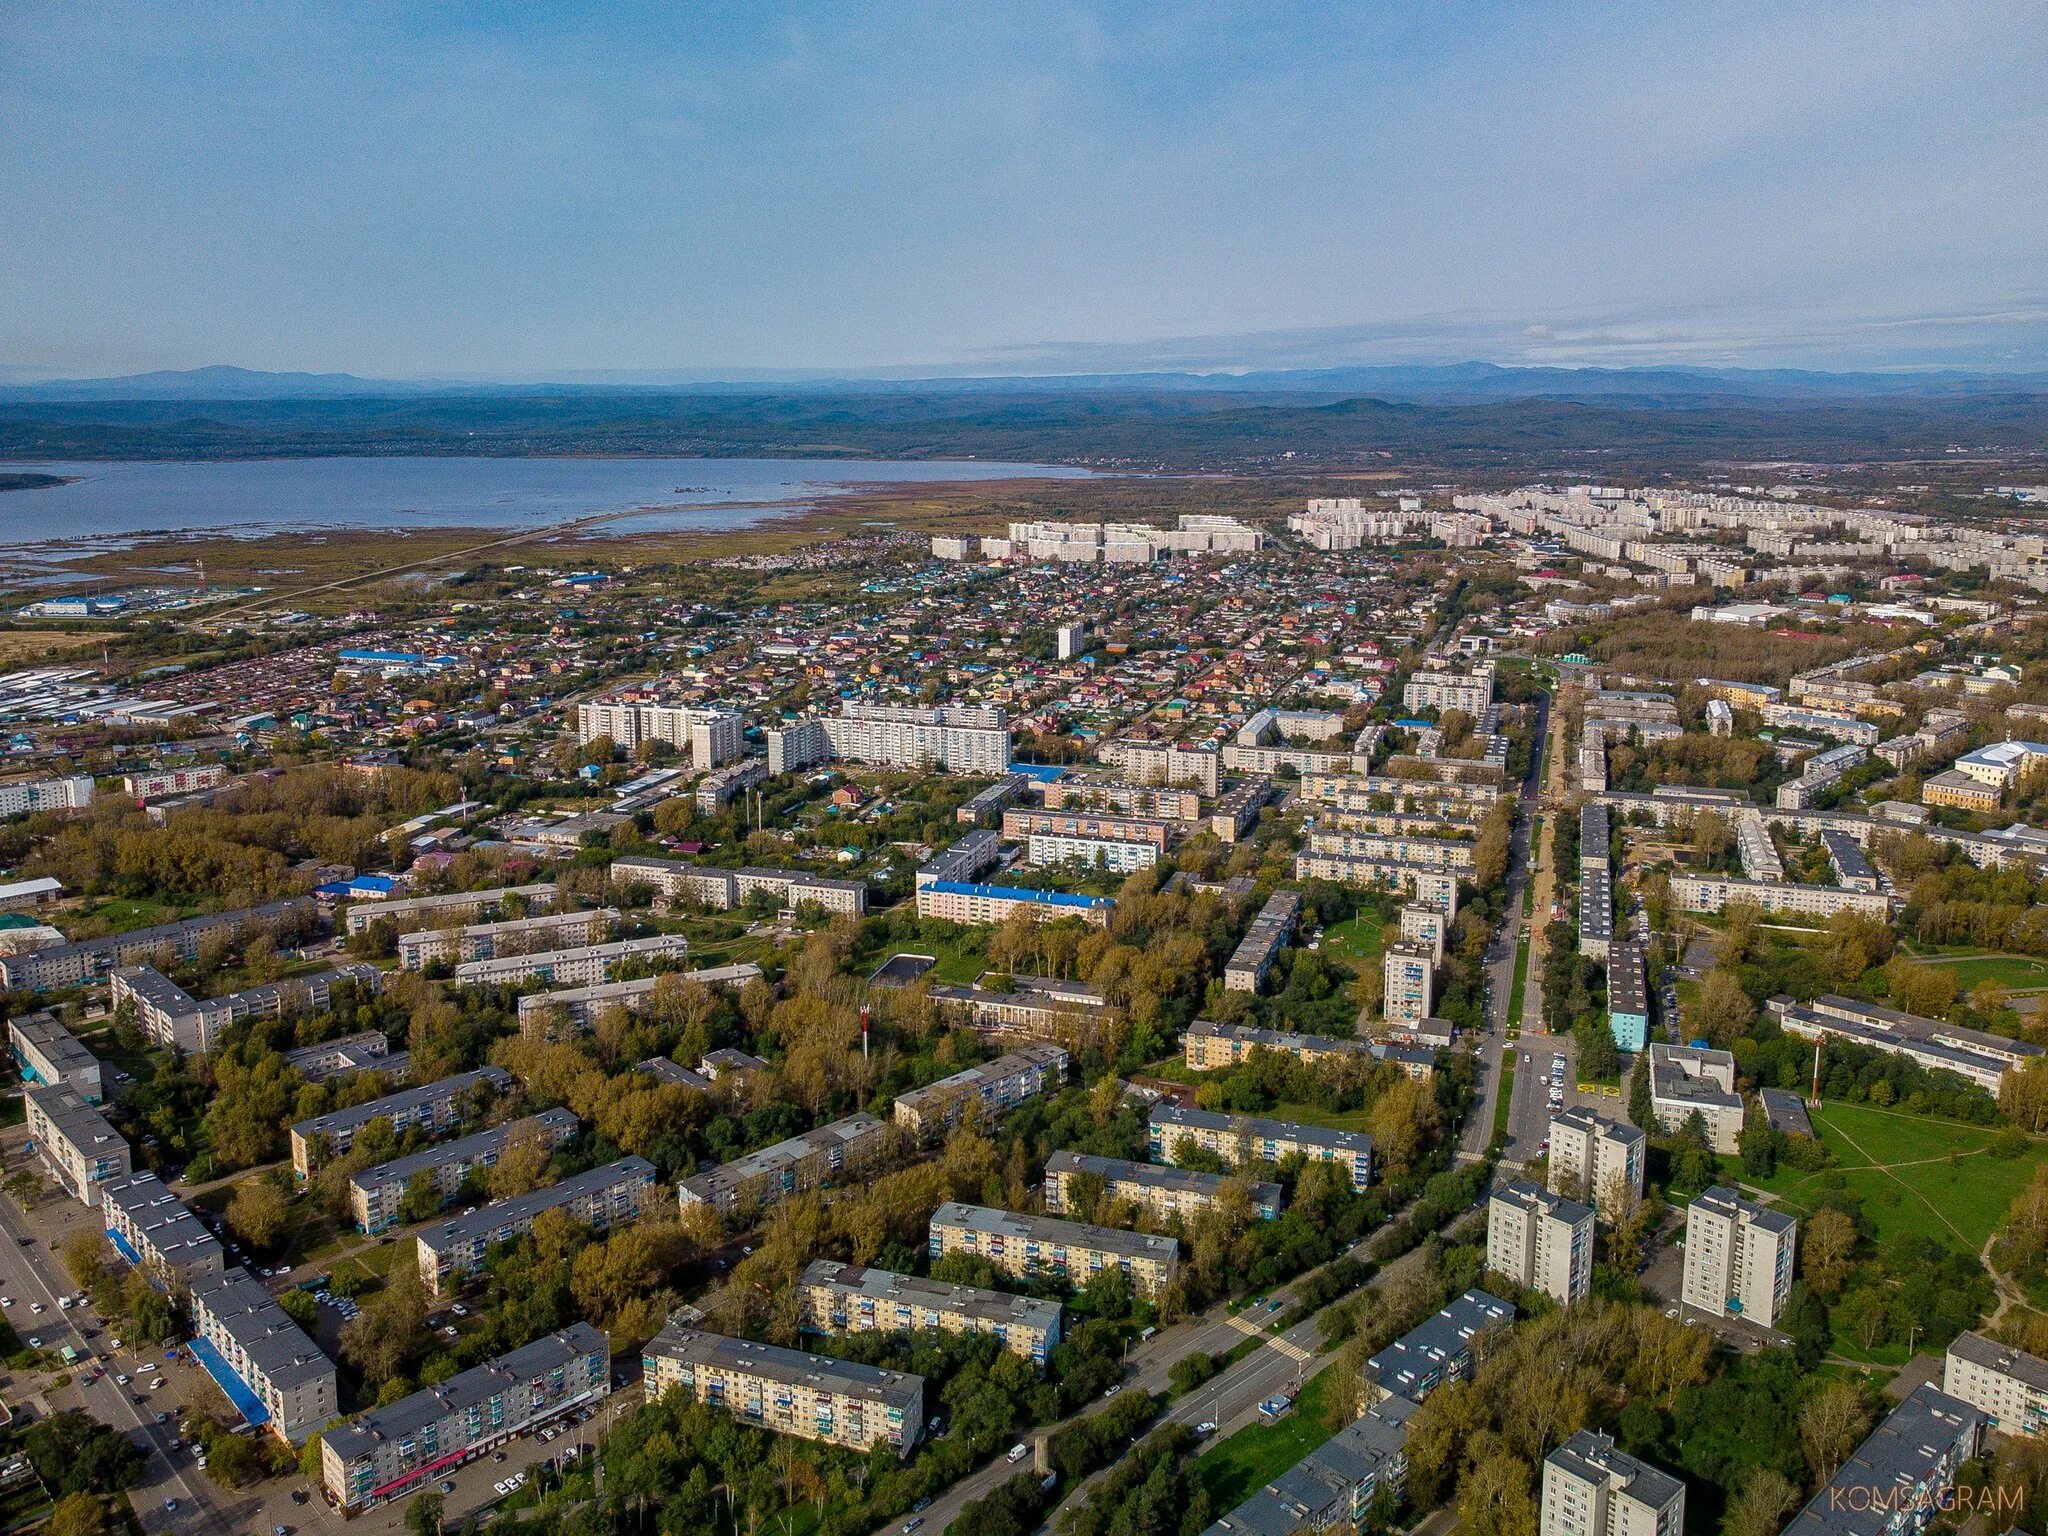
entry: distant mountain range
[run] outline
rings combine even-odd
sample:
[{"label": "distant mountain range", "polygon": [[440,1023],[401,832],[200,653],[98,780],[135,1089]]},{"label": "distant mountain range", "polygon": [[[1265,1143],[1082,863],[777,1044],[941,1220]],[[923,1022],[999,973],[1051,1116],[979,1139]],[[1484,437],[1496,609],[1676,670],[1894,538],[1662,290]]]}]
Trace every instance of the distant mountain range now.
[{"label": "distant mountain range", "polygon": [[2048,394],[2048,372],[2001,373],[1936,371],[1834,373],[1791,369],[1643,368],[1544,368],[1470,362],[1444,365],[1387,365],[1227,373],[1162,372],[1047,376],[794,376],[769,380],[650,375],[546,382],[370,379],[344,373],[266,372],[224,365],[93,379],[60,379],[0,385],[0,402],[24,403],[402,400],[436,397],[691,396],[943,395],[1206,394],[1313,403],[1358,398],[1420,403],[1532,400],[1578,401],[1652,408],[1689,408],[1730,403],[1921,400]]}]

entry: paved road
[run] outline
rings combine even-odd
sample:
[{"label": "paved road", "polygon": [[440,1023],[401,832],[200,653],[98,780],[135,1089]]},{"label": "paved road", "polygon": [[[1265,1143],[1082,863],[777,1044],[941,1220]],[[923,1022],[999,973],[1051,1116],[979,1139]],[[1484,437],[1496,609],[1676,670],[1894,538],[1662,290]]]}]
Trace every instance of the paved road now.
[{"label": "paved road", "polygon": [[[173,1455],[167,1447],[178,1431],[175,1420],[158,1427],[151,1405],[138,1406],[113,1377],[126,1363],[126,1356],[97,1382],[86,1382],[81,1368],[67,1387],[43,1392],[53,1409],[82,1405],[94,1418],[128,1434],[149,1454],[140,1485],[130,1494],[143,1531],[203,1532],[226,1536],[249,1528],[232,1518],[231,1500],[192,1466],[189,1447]],[[30,1227],[12,1199],[0,1199],[0,1293],[15,1299],[5,1316],[24,1340],[34,1334],[51,1351],[70,1345],[86,1356],[105,1351],[109,1336],[90,1309],[61,1310],[56,1286],[69,1284],[54,1253],[30,1236]],[[16,1389],[32,1391],[47,1383],[38,1373]],[[163,1507],[170,1498],[179,1501],[175,1514]],[[80,1327],[93,1328],[98,1337],[86,1339]],[[47,1309],[39,1316],[30,1310],[38,1301]]]}]

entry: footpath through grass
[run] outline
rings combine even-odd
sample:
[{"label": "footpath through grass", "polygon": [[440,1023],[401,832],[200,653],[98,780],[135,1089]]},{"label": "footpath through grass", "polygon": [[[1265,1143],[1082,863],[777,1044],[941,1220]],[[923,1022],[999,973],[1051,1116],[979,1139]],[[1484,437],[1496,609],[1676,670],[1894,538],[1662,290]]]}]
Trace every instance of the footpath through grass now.
[{"label": "footpath through grass", "polygon": [[[1834,1155],[1835,1167],[1809,1175],[1781,1165],[1771,1179],[1740,1181],[1778,1196],[1779,1203],[1804,1219],[1816,1208],[1821,1192],[1834,1179],[1859,1196],[1879,1243],[1913,1234],[1929,1236],[1949,1247],[1978,1252],[2048,1156],[2048,1143],[2032,1141],[2024,1155],[2009,1159],[1990,1154],[1993,1129],[1866,1105],[1826,1104],[1811,1113],[1818,1136]],[[1730,1175],[1740,1178],[1739,1165],[1730,1160]]]},{"label": "footpath through grass", "polygon": [[1218,1511],[1230,1510],[1333,1437],[1325,1423],[1325,1413],[1339,1367],[1333,1363],[1305,1383],[1292,1409],[1278,1420],[1256,1422],[1237,1431],[1196,1461],[1194,1470]]}]

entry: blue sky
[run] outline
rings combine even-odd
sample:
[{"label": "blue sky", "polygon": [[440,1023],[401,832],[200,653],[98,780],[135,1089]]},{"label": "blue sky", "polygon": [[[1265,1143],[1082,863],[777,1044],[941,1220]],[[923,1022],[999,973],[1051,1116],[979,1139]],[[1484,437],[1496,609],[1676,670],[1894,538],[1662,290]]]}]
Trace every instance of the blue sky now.
[{"label": "blue sky", "polygon": [[219,364],[401,376],[503,377],[850,370],[1021,372],[1471,359],[1552,363],[2048,367],[2048,8],[2037,1],[1891,4],[1223,4],[513,5],[12,4],[0,11],[0,367],[17,377]]}]

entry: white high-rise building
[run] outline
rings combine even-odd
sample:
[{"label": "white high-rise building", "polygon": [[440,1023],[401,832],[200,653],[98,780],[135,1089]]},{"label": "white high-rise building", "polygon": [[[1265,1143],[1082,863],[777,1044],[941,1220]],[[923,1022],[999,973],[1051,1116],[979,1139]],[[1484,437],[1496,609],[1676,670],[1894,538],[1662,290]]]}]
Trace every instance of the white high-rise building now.
[{"label": "white high-rise building", "polygon": [[1610,1435],[1581,1429],[1545,1458],[1539,1536],[1681,1536],[1684,1526],[1684,1482],[1619,1450]]},{"label": "white high-rise building", "polygon": [[1683,1302],[1715,1316],[1740,1316],[1767,1328],[1774,1325],[1783,1308],[1791,1287],[1797,1223],[1791,1215],[1747,1201],[1725,1186],[1713,1186],[1702,1193],[1689,1206],[1682,1291]]},{"label": "white high-rise building", "polygon": [[1589,1206],[1555,1195],[1528,1181],[1516,1181],[1491,1196],[1488,1214],[1487,1270],[1507,1277],[1523,1288],[1539,1290],[1567,1306],[1590,1292],[1594,1237],[1594,1212]]},{"label": "white high-rise building", "polygon": [[932,768],[948,772],[1000,776],[1009,770],[1012,737],[1004,710],[991,706],[943,706],[932,708],[848,703],[839,715],[824,717],[821,723],[834,757],[895,767]]},{"label": "white high-rise building", "polygon": [[1057,658],[1064,661],[1076,658],[1084,654],[1087,648],[1088,633],[1087,626],[1081,623],[1060,625],[1057,630]]},{"label": "white high-rise building", "polygon": [[1624,1201],[1639,1201],[1643,1197],[1646,1138],[1641,1129],[1604,1118],[1584,1108],[1572,1108],[1550,1119],[1548,1188],[1594,1206],[1602,1218],[1612,1221],[1620,1217]]},{"label": "white high-rise building", "polygon": [[584,745],[605,735],[630,754],[644,741],[659,741],[688,752],[692,768],[703,770],[721,766],[736,759],[743,750],[743,719],[736,711],[715,707],[678,706],[635,702],[598,700],[577,705],[578,738]]},{"label": "white high-rise building", "polygon": [[1434,962],[1431,949],[1403,939],[1388,946],[1383,957],[1384,990],[1383,1013],[1388,1026],[1413,1025],[1430,1016],[1434,1000]]}]

